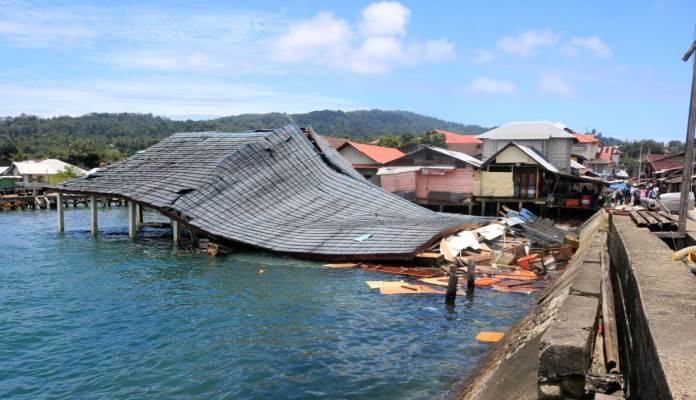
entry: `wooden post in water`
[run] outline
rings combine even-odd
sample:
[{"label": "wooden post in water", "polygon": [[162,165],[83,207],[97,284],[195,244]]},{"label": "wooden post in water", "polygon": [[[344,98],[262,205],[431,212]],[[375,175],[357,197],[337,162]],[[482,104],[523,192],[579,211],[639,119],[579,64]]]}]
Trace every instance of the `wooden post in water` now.
[{"label": "wooden post in water", "polygon": [[97,198],[95,195],[91,195],[89,200],[90,214],[90,220],[91,232],[92,236],[98,236],[98,227],[97,202]]},{"label": "wooden post in water", "polygon": [[136,216],[136,205],[134,201],[130,200],[128,203],[128,212],[129,234],[129,238],[133,240],[136,238],[137,227]]},{"label": "wooden post in water", "polygon": [[454,263],[450,265],[449,272],[449,278],[446,295],[446,304],[453,304],[455,300],[457,292],[457,282],[458,284],[457,267]]},{"label": "wooden post in water", "polygon": [[180,226],[178,221],[174,219],[170,219],[171,223],[172,232],[173,238],[173,242],[174,246],[178,246],[180,243],[180,237],[181,239],[180,230]]},{"label": "wooden post in water", "polygon": [[136,204],[137,216],[137,224],[138,226],[143,224],[144,223],[143,212],[143,206],[139,204]]},{"label": "wooden post in water", "polygon": [[58,225],[57,229],[59,233],[63,233],[64,231],[64,210],[63,195],[60,191],[59,193],[58,191],[56,199],[57,219]]},{"label": "wooden post in water", "polygon": [[475,264],[472,260],[468,260],[467,265],[467,289],[469,290],[473,290],[475,286]]}]

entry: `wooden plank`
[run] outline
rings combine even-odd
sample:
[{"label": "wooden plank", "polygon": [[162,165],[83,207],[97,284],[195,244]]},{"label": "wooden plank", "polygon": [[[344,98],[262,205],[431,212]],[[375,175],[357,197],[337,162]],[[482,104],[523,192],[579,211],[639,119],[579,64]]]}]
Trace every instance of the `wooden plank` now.
[{"label": "wooden plank", "polygon": [[640,215],[646,220],[647,224],[650,229],[659,229],[660,224],[659,223],[649,212],[641,212]]},{"label": "wooden plank", "polygon": [[644,227],[648,224],[647,223],[643,217],[636,211],[630,211],[630,214],[631,218],[635,224],[639,227]]}]

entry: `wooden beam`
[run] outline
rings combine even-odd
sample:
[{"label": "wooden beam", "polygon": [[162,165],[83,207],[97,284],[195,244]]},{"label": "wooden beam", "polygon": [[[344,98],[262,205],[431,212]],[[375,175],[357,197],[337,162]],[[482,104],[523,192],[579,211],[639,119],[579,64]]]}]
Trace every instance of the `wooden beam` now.
[{"label": "wooden beam", "polygon": [[630,211],[629,213],[631,217],[631,218],[638,227],[645,227],[647,224],[644,218],[636,211]]}]

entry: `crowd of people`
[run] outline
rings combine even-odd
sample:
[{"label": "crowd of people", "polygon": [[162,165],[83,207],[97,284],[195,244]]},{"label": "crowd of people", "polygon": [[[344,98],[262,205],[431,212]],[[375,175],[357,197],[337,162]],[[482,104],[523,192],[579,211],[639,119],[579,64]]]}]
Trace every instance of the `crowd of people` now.
[{"label": "crowd of people", "polygon": [[630,205],[637,206],[641,205],[641,198],[646,198],[655,200],[659,198],[660,190],[658,186],[654,185],[646,187],[641,187],[628,184],[624,184],[623,187],[613,188],[607,189],[604,194],[604,202],[605,206],[618,205]]}]

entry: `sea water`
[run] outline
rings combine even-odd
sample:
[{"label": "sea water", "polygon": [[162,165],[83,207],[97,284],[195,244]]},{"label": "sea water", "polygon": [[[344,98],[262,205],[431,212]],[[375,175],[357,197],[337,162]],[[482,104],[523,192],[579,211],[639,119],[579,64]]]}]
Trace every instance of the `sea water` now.
[{"label": "sea water", "polygon": [[[94,239],[89,232],[89,211],[83,208],[65,210],[65,234],[57,234],[55,210],[0,211],[0,399],[132,399],[210,398],[215,399],[428,399],[440,397],[456,381],[473,370],[490,345],[473,339],[482,330],[504,330],[530,309],[533,299],[528,295],[478,290],[472,301],[460,296],[454,308],[445,307],[443,296],[419,294],[383,295],[367,286],[365,280],[397,280],[403,277],[354,269],[328,269],[319,262],[263,253],[244,252],[216,258],[198,254],[183,254],[172,249],[170,233],[165,229],[142,228],[136,241],[128,240],[126,207],[99,209],[100,235]],[[155,214],[145,213],[146,220],[155,220]]]}]

